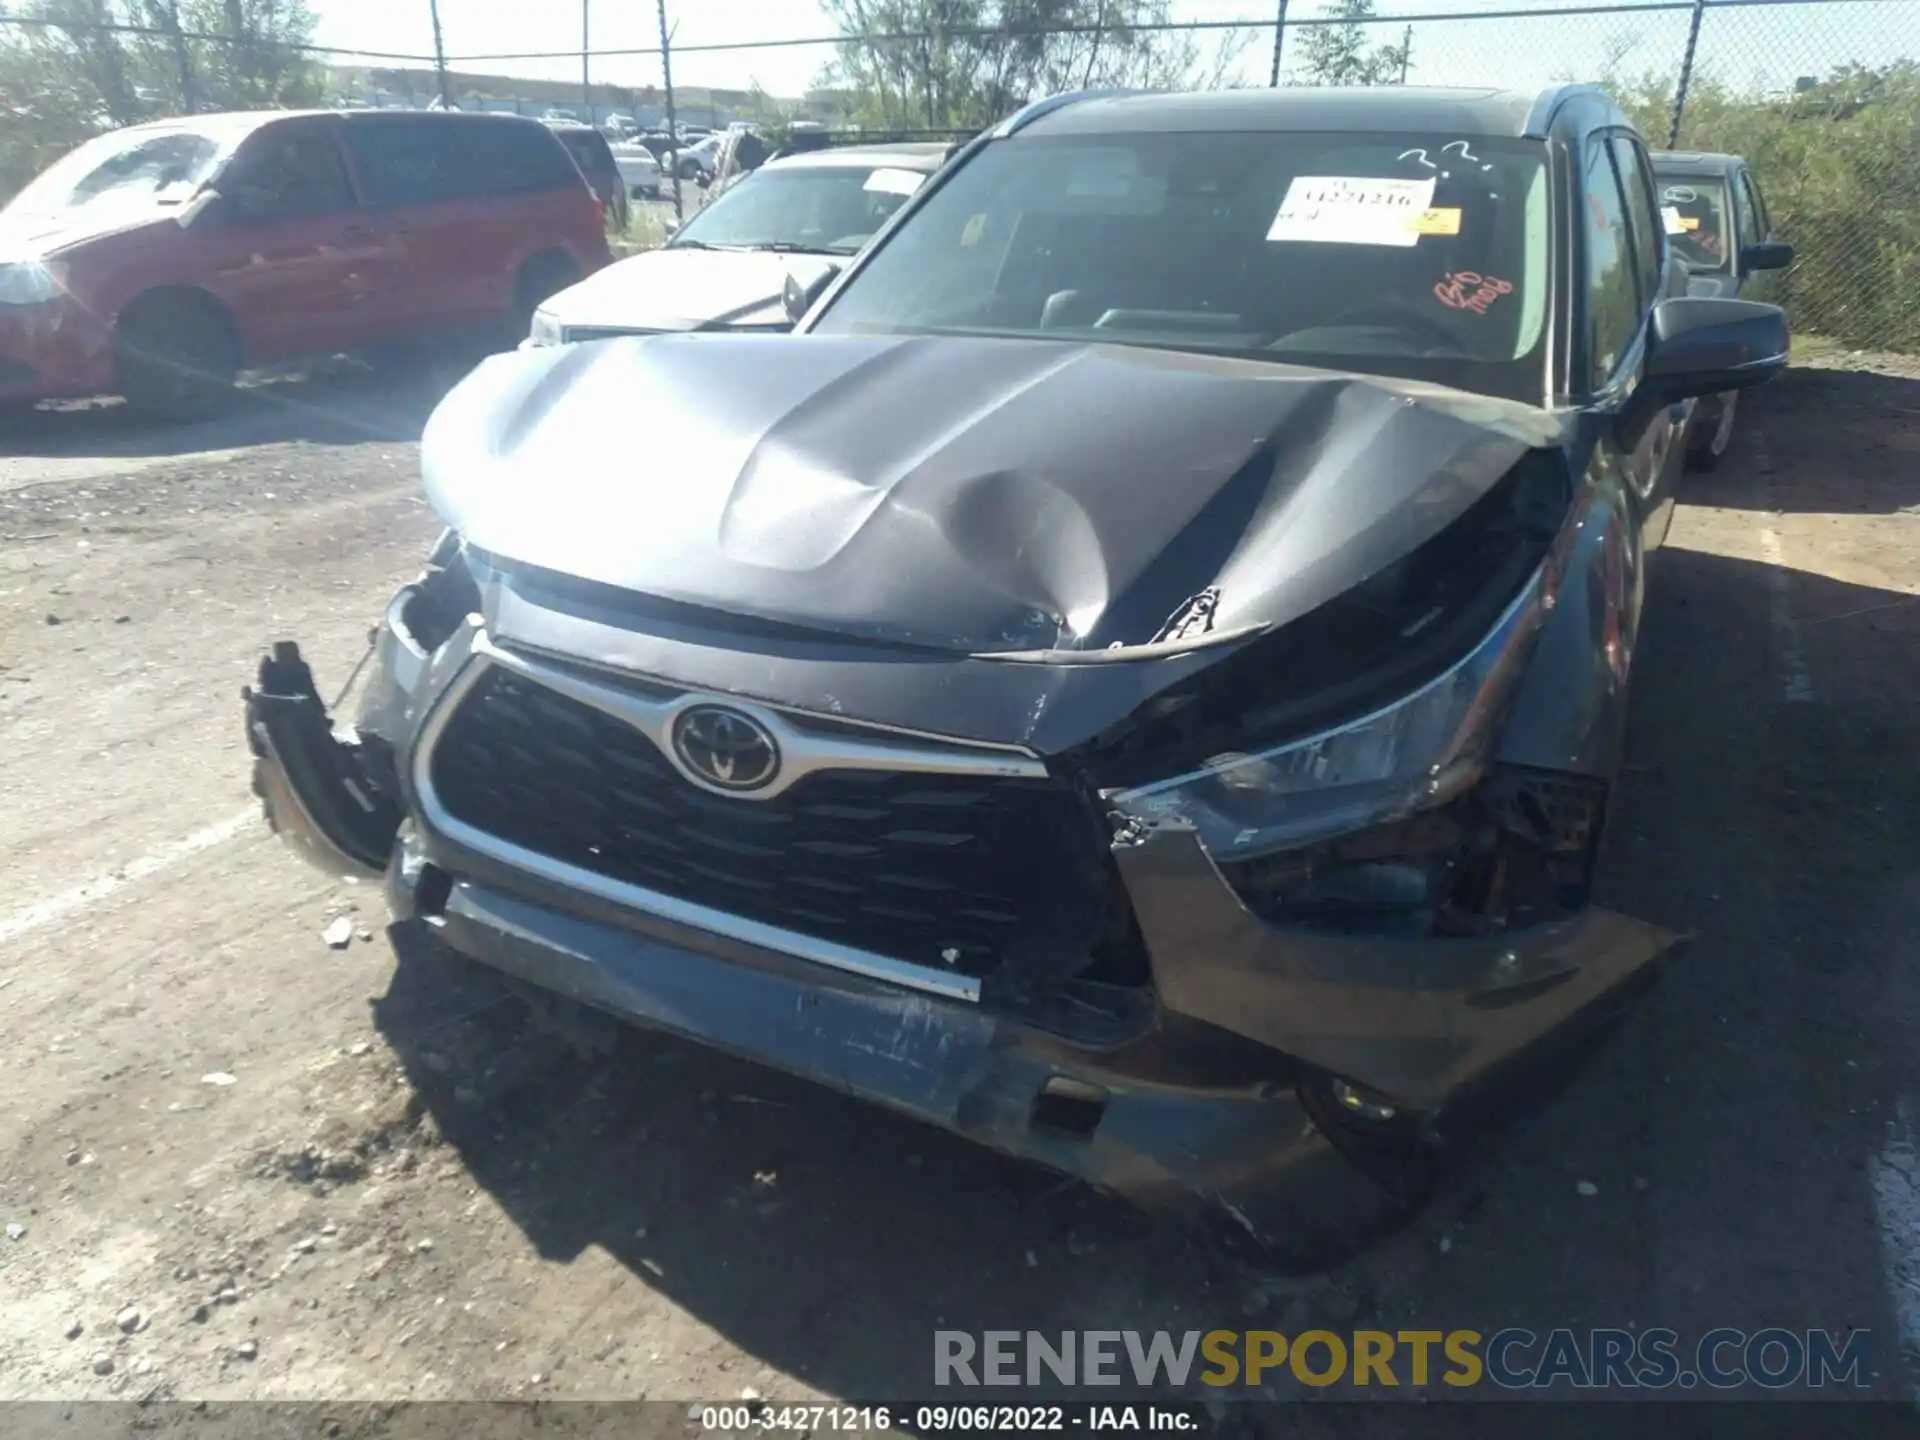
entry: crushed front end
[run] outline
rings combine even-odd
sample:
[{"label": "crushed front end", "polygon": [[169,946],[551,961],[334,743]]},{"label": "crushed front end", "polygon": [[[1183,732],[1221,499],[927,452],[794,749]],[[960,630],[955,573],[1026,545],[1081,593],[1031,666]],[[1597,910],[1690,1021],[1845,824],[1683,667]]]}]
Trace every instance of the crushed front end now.
[{"label": "crushed front end", "polygon": [[[283,826],[332,868],[385,868],[395,919],[539,988],[814,1079],[1146,1202],[1200,1202],[1288,1261],[1322,1262],[1411,1212],[1454,1141],[1527,1084],[1532,1061],[1603,1021],[1650,976],[1674,937],[1590,905],[1593,867],[1619,757],[1644,575],[1638,502],[1566,416],[1456,392],[1192,355],[990,341],[701,336],[615,340],[491,360],[446,399],[422,442],[427,489],[450,531],[380,624],[353,728],[335,736],[296,650],[270,656],[246,705],[259,782]],[[607,470],[594,444],[643,423],[664,460],[655,478]]]},{"label": "crushed front end", "polygon": [[[246,700],[257,782],[280,829],[329,870],[385,871],[394,919],[536,987],[817,1080],[1153,1205],[1202,1204],[1299,1266],[1326,1262],[1411,1213],[1449,1145],[1523,1078],[1529,1058],[1601,1022],[1647,977],[1673,937],[1587,903],[1608,791],[1602,755],[1585,769],[1539,765],[1526,662],[1547,626],[1608,624],[1572,601],[1564,573],[1591,558],[1582,550],[1543,555],[1480,638],[1401,702],[1276,745],[1162,780],[1175,755],[1213,753],[1202,712],[1237,681],[1206,643],[1144,659],[1052,665],[980,656],[901,656],[680,607],[635,607],[603,588],[499,562],[449,534],[379,625],[354,727],[335,735],[296,649],[279,647]],[[1058,707],[1127,715],[1060,749],[979,737],[1002,717]],[[903,722],[944,695],[952,699],[948,734]],[[715,710],[746,723],[737,733],[698,728]],[[1578,703],[1597,714],[1610,698],[1591,684]],[[1157,699],[1134,706],[1147,666]],[[761,779],[762,736],[780,771]]]}]

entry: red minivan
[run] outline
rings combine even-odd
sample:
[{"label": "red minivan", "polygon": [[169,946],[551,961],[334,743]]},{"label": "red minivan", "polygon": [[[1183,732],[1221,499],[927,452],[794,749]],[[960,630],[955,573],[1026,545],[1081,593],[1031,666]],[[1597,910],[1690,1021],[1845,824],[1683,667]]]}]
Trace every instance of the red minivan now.
[{"label": "red minivan", "polygon": [[600,204],[562,143],[539,122],[512,116],[447,112],[255,113],[190,117],[136,126],[95,138],[47,169],[0,212],[0,402],[118,391],[142,409],[177,415],[202,414],[219,405],[239,368],[451,332],[523,334],[535,306],[609,260]]}]

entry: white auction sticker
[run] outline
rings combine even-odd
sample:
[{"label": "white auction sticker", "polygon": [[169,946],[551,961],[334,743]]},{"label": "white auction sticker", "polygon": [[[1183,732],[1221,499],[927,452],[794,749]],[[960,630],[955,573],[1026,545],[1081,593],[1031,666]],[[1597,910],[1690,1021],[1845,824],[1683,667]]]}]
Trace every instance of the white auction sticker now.
[{"label": "white auction sticker", "polygon": [[1672,205],[1663,205],[1660,210],[1665,234],[1672,236],[1686,233],[1687,229],[1677,207]]},{"label": "white auction sticker", "polygon": [[1436,182],[1432,177],[1417,180],[1332,176],[1301,176],[1294,178],[1266,237],[1270,241],[1294,241],[1412,247],[1419,241],[1422,219],[1431,206]]},{"label": "white auction sticker", "polygon": [[910,195],[916,191],[926,178],[921,173],[894,168],[878,168],[870,173],[863,186],[864,191],[903,195]]}]

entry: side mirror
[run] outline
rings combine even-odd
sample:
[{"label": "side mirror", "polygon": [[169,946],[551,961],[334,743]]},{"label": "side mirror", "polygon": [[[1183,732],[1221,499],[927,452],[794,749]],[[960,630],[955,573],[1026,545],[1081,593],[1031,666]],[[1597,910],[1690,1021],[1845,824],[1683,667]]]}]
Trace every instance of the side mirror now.
[{"label": "side mirror", "polygon": [[1784,312],[1777,306],[1733,299],[1693,297],[1668,299],[1655,306],[1641,390],[1660,404],[1756,386],[1783,369],[1787,360],[1789,337]]},{"label": "side mirror", "polygon": [[673,237],[681,227],[681,221],[670,218],[663,223],[663,237],[669,239]]},{"label": "side mirror", "polygon": [[842,269],[838,264],[827,264],[820,272],[804,283],[790,272],[784,283],[782,297],[784,311],[790,324],[797,325]]},{"label": "side mirror", "polygon": [[696,171],[695,180],[696,186],[703,191],[708,189],[713,181],[710,174],[704,170]]},{"label": "side mirror", "polygon": [[1741,252],[1741,268],[1746,271],[1778,270],[1787,268],[1795,259],[1795,249],[1791,243],[1779,241],[1765,241],[1746,245]]}]

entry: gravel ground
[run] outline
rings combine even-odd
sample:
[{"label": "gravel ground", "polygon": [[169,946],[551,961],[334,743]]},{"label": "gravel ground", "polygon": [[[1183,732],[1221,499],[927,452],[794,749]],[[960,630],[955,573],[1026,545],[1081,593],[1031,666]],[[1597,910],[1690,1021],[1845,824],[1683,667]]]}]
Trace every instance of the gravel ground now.
[{"label": "gravel ground", "polygon": [[[1804,369],[1765,391],[1723,471],[1695,479],[1653,576],[1628,770],[1603,861],[1603,902],[1694,936],[1690,954],[1592,1063],[1407,1231],[1336,1274],[1290,1282],[1223,1265],[1148,1217],[901,1119],[729,1059],[637,1032],[597,1062],[580,1059],[478,970],[389,948],[378,895],[307,871],[252,819],[237,694],[268,641],[298,636],[326,685],[343,681],[375,614],[436,532],[416,493],[413,443],[440,380],[349,373],[264,388],[235,418],[176,432],[141,430],[110,408],[34,414],[0,432],[0,857],[0,1222],[0,1398],[675,1398],[878,1396],[926,1389],[934,1328],[1477,1328],[1609,1325],[1863,1327],[1873,1332],[1878,1394],[1911,1395],[1920,1351],[1920,1175],[1914,1161],[1920,974],[1920,380]],[[352,922],[344,949],[321,938],[339,916]]]}]

